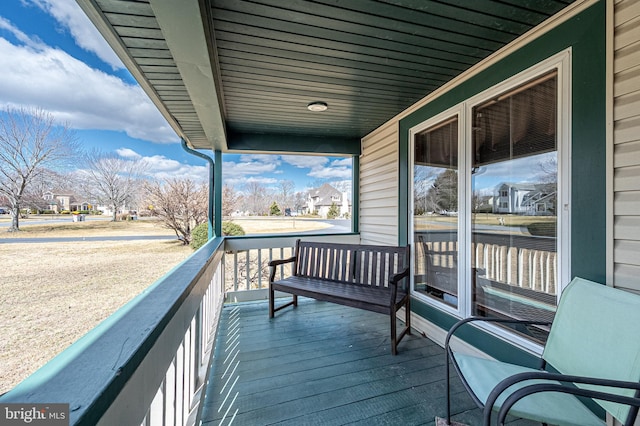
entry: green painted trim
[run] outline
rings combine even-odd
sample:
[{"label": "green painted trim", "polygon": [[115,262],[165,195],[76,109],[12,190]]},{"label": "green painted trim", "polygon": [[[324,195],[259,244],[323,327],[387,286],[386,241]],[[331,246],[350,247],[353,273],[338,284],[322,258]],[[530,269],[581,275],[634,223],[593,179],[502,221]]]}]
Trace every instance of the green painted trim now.
[{"label": "green painted trim", "polygon": [[408,129],[403,131],[402,122],[401,120],[400,125],[398,168],[399,172],[398,201],[398,245],[403,246],[408,244],[410,239],[409,232],[409,217],[410,191],[409,176],[410,158],[408,138]]},{"label": "green painted trim", "polygon": [[[460,328],[456,335],[464,341],[498,360],[534,368],[540,368],[540,359],[530,353],[515,347],[502,339],[486,332],[472,325],[468,325]],[[412,298],[411,303],[411,310],[429,321],[443,330],[448,331],[459,319],[440,310],[416,298]]]},{"label": "green painted trim", "polygon": [[359,219],[360,205],[359,201],[360,175],[360,160],[359,156],[354,155],[352,158],[352,232],[359,233]]},{"label": "green painted trim", "polygon": [[214,190],[214,198],[215,200],[214,204],[215,208],[214,221],[214,235],[221,237],[222,235],[222,220],[223,216],[222,211],[222,188],[223,184],[222,171],[222,152],[219,150],[214,150],[214,176],[213,180]]},{"label": "green painted trim", "polygon": [[[572,48],[571,101],[571,153],[572,157],[571,180],[571,275],[583,277],[598,282],[604,282],[606,273],[606,164],[606,71],[606,6],[604,1],[600,1],[589,8],[464,82],[403,119],[399,122],[399,220],[398,227],[400,243],[409,239],[409,153],[409,129],[446,110],[568,48]],[[479,349],[500,360],[536,367],[534,356],[510,344],[505,340],[473,327],[461,331],[461,338]],[[447,331],[455,322],[457,318],[415,298],[412,302],[412,310],[437,326]]]},{"label": "green painted trim", "polygon": [[529,43],[500,61],[467,80],[400,121],[399,132],[400,154],[399,195],[399,241],[408,240],[409,202],[409,129],[442,112],[568,48],[572,48],[572,118],[571,131],[572,146],[571,275],[583,277],[598,282],[604,282],[606,273],[606,164],[606,117],[605,113],[606,97],[606,35],[605,2],[600,1],[576,16]]},{"label": "green painted trim", "polygon": [[359,138],[342,138],[330,136],[304,135],[288,135],[261,133],[231,133],[228,138],[228,148],[232,151],[240,151],[289,152],[310,153],[344,155],[361,155],[361,142]]}]

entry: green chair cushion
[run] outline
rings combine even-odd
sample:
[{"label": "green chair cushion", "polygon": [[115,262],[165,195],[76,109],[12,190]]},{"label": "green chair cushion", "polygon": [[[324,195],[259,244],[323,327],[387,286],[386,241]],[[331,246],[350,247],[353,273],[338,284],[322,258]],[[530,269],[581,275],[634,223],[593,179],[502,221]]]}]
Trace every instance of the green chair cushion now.
[{"label": "green chair cushion", "polygon": [[[576,398],[572,395],[554,392],[546,392],[527,396],[516,403],[509,412],[512,415],[555,425],[603,426],[604,422]],[[454,356],[463,376],[479,400],[485,404],[490,393],[497,384],[504,379],[519,373],[534,371],[539,371],[530,368],[467,355],[455,352]],[[494,407],[498,411],[505,399],[516,389],[536,383],[551,383],[560,384],[556,381],[529,380],[513,386],[506,390],[498,399]]]}]

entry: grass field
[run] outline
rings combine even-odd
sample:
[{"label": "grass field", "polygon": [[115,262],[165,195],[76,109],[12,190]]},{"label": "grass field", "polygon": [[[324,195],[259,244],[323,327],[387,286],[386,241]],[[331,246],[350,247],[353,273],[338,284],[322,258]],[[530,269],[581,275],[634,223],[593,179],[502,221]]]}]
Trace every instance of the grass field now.
[{"label": "grass field", "polygon": [[[33,218],[21,222],[21,232],[10,233],[0,229],[0,237],[13,239],[12,243],[0,244],[0,307],[0,394],[9,390],[122,306],[191,254],[193,250],[176,240],[83,241],[84,237],[138,235],[176,235],[154,220],[144,220],[123,222],[97,221],[55,223],[40,225],[28,225],[37,219]],[[280,220],[246,219],[241,222],[247,233],[297,232],[329,226],[323,223],[289,218]],[[77,237],[79,241],[59,243],[19,243],[20,238],[43,238],[48,237]],[[8,214],[0,219],[8,222]]]},{"label": "grass field", "polygon": [[146,288],[193,252],[191,248],[182,245],[177,241],[107,241],[109,242],[22,243],[0,244],[0,262],[2,269],[0,280],[0,361],[0,393],[6,392]]}]

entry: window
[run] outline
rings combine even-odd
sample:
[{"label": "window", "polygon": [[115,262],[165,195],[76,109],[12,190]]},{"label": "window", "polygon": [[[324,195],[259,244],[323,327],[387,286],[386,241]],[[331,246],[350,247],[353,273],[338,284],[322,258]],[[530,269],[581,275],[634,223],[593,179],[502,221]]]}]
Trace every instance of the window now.
[{"label": "window", "polygon": [[[413,289],[416,296],[441,309],[462,317],[474,315],[534,320],[551,320],[554,315],[562,279],[568,282],[568,208],[558,209],[568,197],[568,152],[569,100],[569,52],[564,52],[548,61],[474,97],[412,129],[410,133],[413,174],[412,227],[414,258]],[[508,329],[492,326],[493,330],[534,349],[546,339],[546,329],[539,327]]]},{"label": "window", "polygon": [[[482,215],[473,210],[471,215],[472,301],[472,315],[494,316],[532,320],[552,320],[556,308],[557,268],[556,240],[557,236],[557,131],[557,70],[549,73],[472,107],[472,193],[481,196],[491,195],[499,189],[500,195],[511,193],[509,199],[489,214]],[[546,330],[533,327],[524,331],[531,339],[544,340]]]},{"label": "window", "polygon": [[413,219],[414,239],[415,290],[457,308],[458,301],[457,242],[458,218],[458,132],[459,120],[456,115],[415,134],[414,148],[414,215]]}]

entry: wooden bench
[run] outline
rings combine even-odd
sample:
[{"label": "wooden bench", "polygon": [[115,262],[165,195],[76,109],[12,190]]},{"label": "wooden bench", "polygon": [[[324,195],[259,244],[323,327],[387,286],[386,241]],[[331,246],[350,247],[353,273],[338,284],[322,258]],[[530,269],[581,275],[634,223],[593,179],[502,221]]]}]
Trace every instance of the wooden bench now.
[{"label": "wooden bench", "polygon": [[640,404],[640,295],[634,294],[576,277],[562,293],[559,303],[540,362],[541,366],[538,370],[508,363],[476,357],[453,351],[451,347],[451,340],[460,327],[476,321],[492,321],[500,323],[533,324],[537,322],[473,317],[459,321],[450,329],[445,342],[447,357],[447,419],[438,419],[437,424],[450,424],[450,407],[449,364],[452,364],[472,398],[484,411],[485,426],[491,424],[492,412],[498,412],[498,424],[503,424],[507,414],[548,424],[604,425],[603,421],[576,396],[589,398],[594,407],[598,405],[616,419],[626,425],[634,424]]},{"label": "wooden bench", "polygon": [[[391,330],[391,348],[393,355],[397,354],[397,345],[405,334],[410,334],[410,313],[409,274],[410,250],[409,246],[402,247],[310,242],[297,240],[295,256],[287,259],[270,261],[269,296],[269,317],[273,318],[276,311],[292,305],[297,307],[298,295],[389,315]],[[277,267],[288,263],[293,263],[291,276],[280,280],[275,279]],[[293,300],[278,307],[275,306],[275,290],[293,295]],[[396,326],[396,313],[401,307],[405,307],[405,327],[398,335]]]}]

